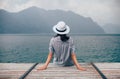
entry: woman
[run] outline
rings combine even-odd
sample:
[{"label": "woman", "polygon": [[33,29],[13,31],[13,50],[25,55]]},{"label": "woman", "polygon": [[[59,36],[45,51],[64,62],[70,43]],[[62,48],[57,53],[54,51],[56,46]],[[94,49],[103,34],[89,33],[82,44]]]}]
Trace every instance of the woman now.
[{"label": "woman", "polygon": [[50,40],[49,49],[49,54],[45,64],[42,66],[38,68],[38,70],[42,70],[46,69],[48,65],[52,58],[52,56],[54,57],[53,62],[55,64],[59,66],[71,66],[75,64],[77,68],[77,69],[82,70],[86,70],[86,69],[80,66],[76,58],[75,51],[75,49],[72,38],[66,35],[67,34],[71,31],[70,30],[69,26],[66,25],[65,22],[61,21],[59,22],[58,23],[58,24],[53,27],[53,31],[58,34],[56,35]]}]

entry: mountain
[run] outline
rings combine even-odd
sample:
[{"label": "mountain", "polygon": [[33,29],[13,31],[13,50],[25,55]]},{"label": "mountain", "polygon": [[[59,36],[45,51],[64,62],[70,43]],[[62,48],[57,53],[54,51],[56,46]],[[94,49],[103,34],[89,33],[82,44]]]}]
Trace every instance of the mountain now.
[{"label": "mountain", "polygon": [[120,25],[116,24],[112,24],[111,23],[104,25],[103,28],[104,29],[106,33],[111,34],[120,34]]},{"label": "mountain", "polygon": [[90,18],[88,16],[87,18],[77,14],[71,11],[54,10],[46,10],[36,7],[31,7],[29,8],[28,8],[16,13],[11,13],[4,10],[0,10],[0,33],[4,34],[13,33],[53,33],[52,28],[55,24],[57,24],[58,21],[65,21],[67,25],[69,25],[71,29],[71,33],[83,33],[90,34],[88,33],[97,34],[105,33],[103,29],[95,22]]}]

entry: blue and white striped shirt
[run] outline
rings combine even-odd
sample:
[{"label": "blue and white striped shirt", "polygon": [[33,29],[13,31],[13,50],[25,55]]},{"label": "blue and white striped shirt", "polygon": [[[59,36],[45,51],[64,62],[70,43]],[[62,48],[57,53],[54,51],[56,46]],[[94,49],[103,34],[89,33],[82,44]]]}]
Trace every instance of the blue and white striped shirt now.
[{"label": "blue and white striped shirt", "polygon": [[49,47],[49,51],[53,53],[54,55],[53,63],[58,64],[56,65],[66,66],[73,65],[73,62],[71,57],[71,53],[75,53],[75,47],[73,41],[74,40],[70,37],[68,41],[65,42],[61,41],[60,36],[56,37],[52,37],[50,41]]}]

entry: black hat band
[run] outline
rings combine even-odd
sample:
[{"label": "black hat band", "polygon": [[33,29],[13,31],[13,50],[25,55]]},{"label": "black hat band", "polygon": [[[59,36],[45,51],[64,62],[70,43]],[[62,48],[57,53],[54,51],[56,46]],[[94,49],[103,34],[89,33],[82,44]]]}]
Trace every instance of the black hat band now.
[{"label": "black hat band", "polygon": [[63,30],[58,30],[57,28],[55,29],[59,32],[65,32],[66,30],[67,29]]}]

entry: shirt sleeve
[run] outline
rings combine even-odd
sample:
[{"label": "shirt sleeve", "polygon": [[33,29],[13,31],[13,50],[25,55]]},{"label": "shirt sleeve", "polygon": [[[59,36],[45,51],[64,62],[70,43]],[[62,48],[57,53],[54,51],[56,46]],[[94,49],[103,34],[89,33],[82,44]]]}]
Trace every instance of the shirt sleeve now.
[{"label": "shirt sleeve", "polygon": [[49,52],[50,52],[54,53],[53,42],[53,38],[51,38],[49,45]]},{"label": "shirt sleeve", "polygon": [[75,53],[75,47],[72,37],[71,40],[70,45],[71,53]]}]

